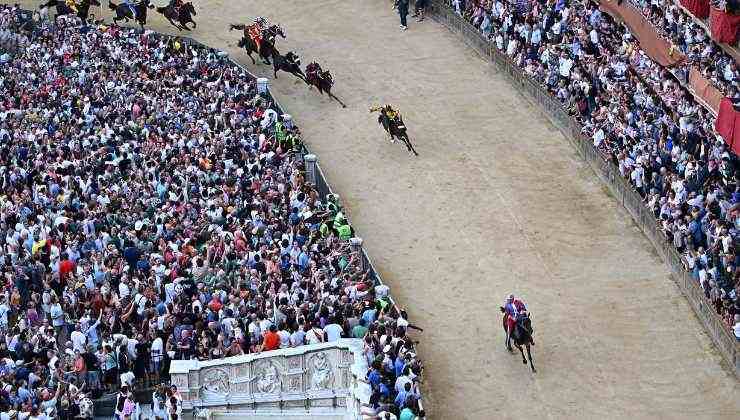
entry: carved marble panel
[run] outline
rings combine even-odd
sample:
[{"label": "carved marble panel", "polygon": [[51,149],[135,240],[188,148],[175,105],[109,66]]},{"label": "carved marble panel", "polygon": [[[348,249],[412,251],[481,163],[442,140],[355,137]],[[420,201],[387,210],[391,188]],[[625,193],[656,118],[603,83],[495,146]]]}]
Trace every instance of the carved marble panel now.
[{"label": "carved marble panel", "polygon": [[330,360],[328,352],[318,352],[309,356],[307,360],[308,372],[310,376],[309,383],[309,390],[318,390],[331,389],[334,385],[334,370]]},{"label": "carved marble panel", "polygon": [[289,356],[287,359],[288,373],[303,372],[303,355],[298,355],[296,356]]},{"label": "carved marble panel", "polygon": [[178,389],[181,390],[188,388],[188,374],[184,373],[180,374],[180,373],[176,374],[172,374],[171,377],[171,384],[177,386]]},{"label": "carved marble panel", "polygon": [[249,377],[249,364],[246,363],[242,364],[236,365],[232,367],[232,379],[236,379],[247,378]]},{"label": "carved marble panel", "polygon": [[249,395],[250,393],[250,382],[248,381],[242,381],[240,382],[232,382],[230,385],[231,393],[237,395]]},{"label": "carved marble panel", "polygon": [[273,393],[280,392],[282,388],[281,374],[278,363],[270,359],[262,359],[255,362],[253,366],[254,377],[252,379],[254,382],[254,393]]},{"label": "carved marble panel", "polygon": [[284,390],[287,392],[293,393],[304,392],[304,384],[303,375],[299,373],[300,374],[287,375],[287,389]]},{"label": "carved marble panel", "polygon": [[350,351],[342,350],[341,352],[340,350],[341,360],[341,366],[350,365],[353,363],[354,359],[352,354]]},{"label": "carved marble panel", "polygon": [[204,399],[227,395],[229,393],[230,389],[229,375],[227,369],[223,368],[210,368],[202,372],[202,382],[201,391]]},{"label": "carved marble panel", "polygon": [[347,388],[350,386],[351,382],[351,374],[347,368],[343,368],[340,370],[342,379],[341,381],[341,385],[343,388]]},{"label": "carved marble panel", "polygon": [[211,361],[174,361],[171,369],[172,383],[178,386],[184,398],[183,407],[189,409],[196,407],[222,408],[229,411],[272,410],[293,412],[308,410],[322,413],[333,412],[339,409],[346,411],[355,400],[364,401],[370,397],[355,397],[353,392],[360,384],[356,383],[355,375],[363,375],[367,368],[361,353],[362,341],[342,339],[340,343],[329,343],[293,349],[283,349],[270,354],[247,355]]},{"label": "carved marble panel", "polygon": [[189,377],[188,381],[189,387],[194,388],[198,388],[201,382],[200,380],[199,382],[198,372],[190,372],[188,376]]}]

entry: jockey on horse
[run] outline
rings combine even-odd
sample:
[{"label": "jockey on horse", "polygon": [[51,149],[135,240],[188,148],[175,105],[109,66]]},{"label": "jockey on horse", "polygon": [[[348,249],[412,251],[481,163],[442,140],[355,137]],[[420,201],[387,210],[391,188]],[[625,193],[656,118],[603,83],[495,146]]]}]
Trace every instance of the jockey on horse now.
[{"label": "jockey on horse", "polygon": [[309,80],[313,80],[318,81],[321,77],[322,70],[320,65],[315,62],[311,62],[313,63],[309,63],[306,67],[306,79]]},{"label": "jockey on horse", "polygon": [[137,17],[136,8],[136,4],[135,0],[123,0],[123,4],[125,4],[130,10],[131,11],[133,20],[136,21]]},{"label": "jockey on horse", "polygon": [[380,112],[379,118],[379,122],[381,122],[383,115],[387,116],[390,121],[396,122],[400,124],[401,120],[401,115],[400,111],[394,109],[391,104],[387,104],[383,106],[374,106],[369,109],[370,112]]},{"label": "jockey on horse", "polygon": [[517,298],[511,293],[507,298],[502,309],[504,313],[504,322],[506,333],[506,343],[507,349],[511,350],[511,336],[517,324],[517,322],[524,318],[528,317],[526,306],[522,300]]},{"label": "jockey on horse", "polygon": [[177,17],[178,15],[179,17],[180,10],[184,4],[182,0],[171,0],[169,5],[175,12]]},{"label": "jockey on horse", "polygon": [[75,0],[66,0],[65,3],[68,8],[76,15],[79,13],[77,6],[77,4]]},{"label": "jockey on horse", "polygon": [[249,37],[254,41],[258,51],[260,51],[262,38],[262,32],[268,27],[268,23],[266,19],[262,17],[256,17],[252,25],[245,25],[244,32],[245,37]]}]

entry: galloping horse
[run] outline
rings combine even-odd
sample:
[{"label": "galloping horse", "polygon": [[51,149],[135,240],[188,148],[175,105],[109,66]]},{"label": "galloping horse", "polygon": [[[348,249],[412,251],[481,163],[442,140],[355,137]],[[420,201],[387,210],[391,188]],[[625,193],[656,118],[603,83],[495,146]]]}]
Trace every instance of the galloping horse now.
[{"label": "galloping horse", "polygon": [[[44,3],[39,6],[41,9],[54,6],[56,7],[56,17],[63,15],[74,14],[76,13],[66,4],[64,0],[48,0],[48,2]],[[82,0],[77,6],[77,16],[84,21],[89,17],[89,10],[91,6],[100,6],[99,0]]]},{"label": "galloping horse", "polygon": [[[121,20],[128,22],[129,19],[134,19],[131,9],[125,4],[116,4],[109,0],[109,8],[117,15],[113,18],[113,22],[116,24]],[[143,0],[135,5],[135,9],[136,15],[135,19],[143,29],[147,21],[147,9],[152,9],[155,7],[150,4],[150,0]]]},{"label": "galloping horse", "polygon": [[171,24],[180,30],[184,29],[189,30],[191,29],[187,26],[188,22],[193,24],[193,29],[198,26],[191,16],[197,15],[197,14],[193,5],[191,2],[184,3],[177,11],[172,3],[165,7],[157,7],[156,11],[163,15]]},{"label": "galloping horse", "polygon": [[290,51],[284,56],[280,54],[277,50],[273,48],[272,59],[274,73],[274,77],[278,79],[277,72],[280,71],[284,71],[291,74],[305,82],[306,81],[306,77],[300,66],[300,58],[294,53]]},{"label": "galloping horse", "polygon": [[378,122],[385,130],[389,135],[391,139],[391,142],[395,142],[395,138],[404,143],[409,153],[418,156],[418,154],[409,139],[405,125],[400,114],[395,118],[391,118],[386,112],[384,108],[378,107],[370,108],[370,112],[379,111]]},{"label": "galloping horse", "polygon": [[272,25],[262,31],[262,39],[259,46],[257,44],[254,39],[251,38],[248,33],[249,25],[238,25],[230,24],[230,30],[244,30],[244,35],[238,44],[238,46],[245,49],[253,64],[257,64],[252,55],[252,53],[257,52],[264,64],[271,64],[270,59],[272,56],[275,49],[275,42],[277,35],[285,39],[286,37],[285,33],[280,25]]},{"label": "galloping horse", "polygon": [[308,87],[315,86],[322,95],[325,92],[332,98],[342,105],[342,107],[346,108],[345,104],[331,92],[334,82],[332,77],[329,71],[323,71],[318,63],[313,62],[306,66],[306,83],[310,86]]},{"label": "galloping horse", "polygon": [[[511,339],[516,347],[519,349],[522,356],[523,364],[528,364],[527,358],[529,358],[529,362],[532,372],[536,372],[531,353],[531,346],[534,346],[533,334],[533,330],[530,317],[527,315],[520,315],[511,334]],[[507,328],[507,315],[504,308],[500,307],[502,313],[504,313],[503,322],[503,326],[505,333]],[[524,355],[523,347],[526,347],[527,356]]]}]

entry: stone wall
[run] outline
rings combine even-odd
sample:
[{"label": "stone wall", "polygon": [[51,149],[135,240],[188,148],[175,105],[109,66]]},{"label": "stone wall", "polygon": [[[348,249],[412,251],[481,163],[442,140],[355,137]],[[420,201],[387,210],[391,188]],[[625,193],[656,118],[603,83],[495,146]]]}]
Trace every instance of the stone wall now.
[{"label": "stone wall", "polygon": [[336,342],[313,345],[201,362],[188,360],[172,361],[170,371],[172,384],[177,386],[183,397],[183,409],[199,411],[203,409],[216,413],[318,413],[346,414],[345,418],[357,418],[360,403],[368,403],[370,392],[369,386],[358,379],[363,379],[367,370],[367,364],[362,354],[362,341],[357,339],[343,339]]}]

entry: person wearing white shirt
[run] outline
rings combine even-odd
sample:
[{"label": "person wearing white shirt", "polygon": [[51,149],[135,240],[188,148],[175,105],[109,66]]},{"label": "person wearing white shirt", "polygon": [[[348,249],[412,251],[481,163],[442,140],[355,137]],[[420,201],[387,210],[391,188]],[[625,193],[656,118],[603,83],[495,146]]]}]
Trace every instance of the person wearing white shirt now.
[{"label": "person wearing white shirt", "polygon": [[325,342],[324,331],[317,326],[319,325],[315,325],[305,334],[305,340],[307,344],[317,344]]},{"label": "person wearing white shirt", "polygon": [[559,72],[560,76],[566,79],[570,78],[571,69],[573,65],[573,60],[564,52],[559,59]]},{"label": "person wearing white shirt", "polygon": [[81,327],[78,322],[75,329],[70,335],[70,339],[73,345],[73,350],[78,351],[82,354],[85,350],[85,346],[87,341],[87,338],[85,334],[81,332]]},{"label": "person wearing white shirt", "polygon": [[298,347],[304,345],[306,333],[305,333],[303,325],[299,325],[298,329],[294,332],[292,333],[290,337],[290,341],[291,347]]},{"label": "person wearing white shirt", "polygon": [[164,343],[162,337],[158,335],[152,342],[150,351],[151,357],[151,363],[152,371],[155,377],[155,382],[159,382],[160,371],[164,353]]},{"label": "person wearing white shirt", "polygon": [[326,325],[323,330],[326,335],[326,342],[334,342],[339,340],[342,336],[343,332],[343,328],[339,325],[335,323],[333,319],[332,319],[330,324]]},{"label": "person wearing white shirt", "polygon": [[6,331],[8,328],[8,313],[10,312],[10,308],[7,303],[6,295],[0,295],[0,331]]}]

